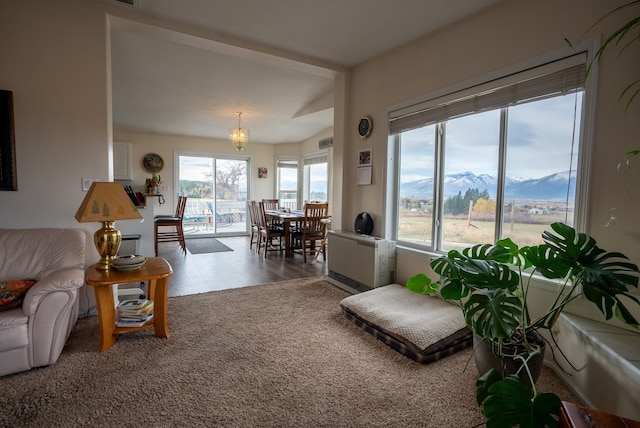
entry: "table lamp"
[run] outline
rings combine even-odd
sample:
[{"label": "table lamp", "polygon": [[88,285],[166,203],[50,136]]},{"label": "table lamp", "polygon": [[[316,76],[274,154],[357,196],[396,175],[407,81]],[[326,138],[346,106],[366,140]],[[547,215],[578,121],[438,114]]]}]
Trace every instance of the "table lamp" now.
[{"label": "table lamp", "polygon": [[77,222],[102,222],[102,227],[94,233],[94,242],[101,259],[95,266],[96,269],[109,270],[121,244],[121,232],[113,227],[116,220],[135,219],[141,219],[142,217],[120,183],[114,182],[93,182],[75,216]]}]

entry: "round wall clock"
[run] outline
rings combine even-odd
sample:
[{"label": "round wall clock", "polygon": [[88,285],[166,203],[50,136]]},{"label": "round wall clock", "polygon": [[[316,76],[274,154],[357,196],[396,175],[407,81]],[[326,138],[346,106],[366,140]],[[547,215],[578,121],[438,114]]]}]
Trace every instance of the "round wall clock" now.
[{"label": "round wall clock", "polygon": [[370,116],[363,116],[360,120],[360,121],[358,125],[358,132],[361,138],[361,139],[365,139],[370,136],[371,132],[372,132],[373,124],[372,120]]},{"label": "round wall clock", "polygon": [[149,153],[143,157],[142,163],[145,171],[149,173],[156,173],[163,169],[164,164],[163,159],[158,155],[154,153]]}]

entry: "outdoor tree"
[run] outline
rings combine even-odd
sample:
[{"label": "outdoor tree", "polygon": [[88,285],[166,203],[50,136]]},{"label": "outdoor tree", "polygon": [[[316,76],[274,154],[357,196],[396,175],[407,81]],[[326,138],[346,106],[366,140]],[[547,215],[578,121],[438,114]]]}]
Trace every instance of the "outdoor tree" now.
[{"label": "outdoor tree", "polygon": [[474,206],[474,213],[478,215],[494,215],[496,211],[496,202],[488,199],[483,198],[479,198],[476,202]]}]

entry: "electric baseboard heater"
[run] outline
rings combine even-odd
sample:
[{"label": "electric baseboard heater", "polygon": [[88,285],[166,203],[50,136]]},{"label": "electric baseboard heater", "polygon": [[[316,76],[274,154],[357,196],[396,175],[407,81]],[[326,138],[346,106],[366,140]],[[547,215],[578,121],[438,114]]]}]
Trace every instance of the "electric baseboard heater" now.
[{"label": "electric baseboard heater", "polygon": [[396,256],[396,242],[372,236],[337,230],[328,232],[328,281],[340,287],[345,286],[356,291],[365,291],[395,282]]}]

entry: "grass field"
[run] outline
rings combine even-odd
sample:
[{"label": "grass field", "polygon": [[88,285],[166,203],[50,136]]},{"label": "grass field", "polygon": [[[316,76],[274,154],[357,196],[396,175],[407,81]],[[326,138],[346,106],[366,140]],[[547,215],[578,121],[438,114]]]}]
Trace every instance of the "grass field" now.
[{"label": "grass field", "polygon": [[[443,222],[443,239],[442,250],[460,249],[472,245],[481,243],[494,242],[495,221],[471,219],[470,223],[467,218],[444,217]],[[551,223],[558,221],[564,221],[564,218],[558,215],[541,215],[535,217],[535,223],[504,223],[502,238],[509,237],[520,246],[535,245],[543,243],[541,235],[544,230],[548,230]],[[432,220],[430,214],[401,210],[400,217],[398,239],[423,245],[431,246]]]}]

